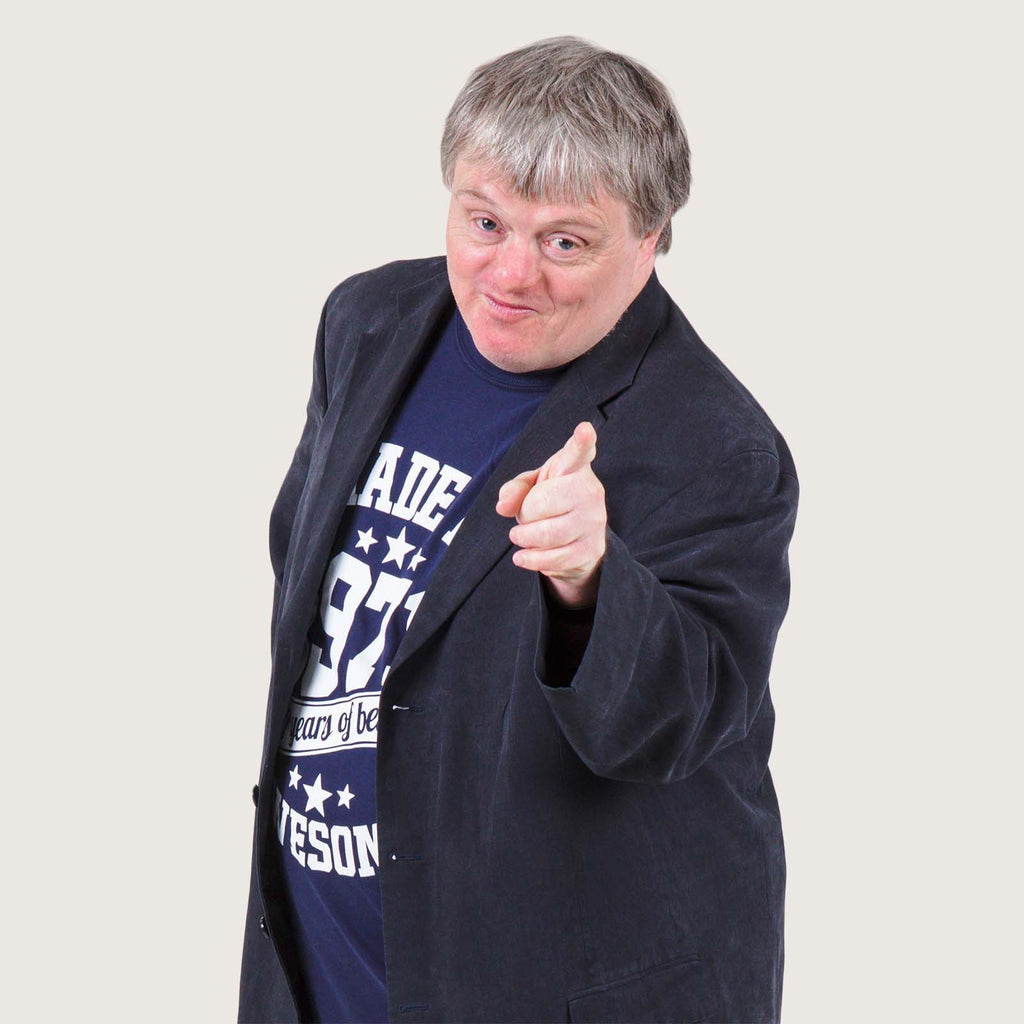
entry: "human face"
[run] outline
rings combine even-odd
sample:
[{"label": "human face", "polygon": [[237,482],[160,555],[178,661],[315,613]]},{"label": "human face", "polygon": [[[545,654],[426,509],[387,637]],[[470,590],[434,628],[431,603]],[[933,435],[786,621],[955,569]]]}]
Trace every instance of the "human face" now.
[{"label": "human face", "polygon": [[453,294],[478,351],[494,365],[514,373],[559,367],[590,349],[609,332],[646,283],[653,268],[658,231],[641,238],[634,235],[626,203],[602,191],[582,205],[529,200],[510,192],[485,164],[458,159],[455,168],[446,234],[448,273]]}]

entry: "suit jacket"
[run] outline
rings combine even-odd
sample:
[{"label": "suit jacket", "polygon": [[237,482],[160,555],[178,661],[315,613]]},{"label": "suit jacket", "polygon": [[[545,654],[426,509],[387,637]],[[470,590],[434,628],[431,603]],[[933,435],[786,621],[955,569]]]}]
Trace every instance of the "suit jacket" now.
[{"label": "suit jacket", "polygon": [[[760,407],[702,342],[653,276],[612,332],[566,371],[487,483],[438,567],[395,658],[381,696],[377,753],[378,840],[390,1020],[395,1021],[775,1021],[781,1001],[785,864],[778,806],[767,764],[775,719],[767,681],[775,638],[788,602],[787,550],[796,512],[798,482],[786,444]],[[276,583],[272,625],[272,674],[254,836],[253,874],[244,945],[239,1017],[244,1021],[294,1020],[303,1013],[272,857],[272,768],[288,699],[304,665],[322,578],[345,502],[428,342],[454,306],[443,258],[395,263],[349,279],[332,291],[320,320],[306,425],[271,517],[271,554]],[[546,665],[549,616],[538,576],[513,566],[508,522],[493,511],[500,483],[545,461],[585,418],[598,429],[595,471],[605,486],[609,527],[592,634],[570,685],[555,685]]]}]

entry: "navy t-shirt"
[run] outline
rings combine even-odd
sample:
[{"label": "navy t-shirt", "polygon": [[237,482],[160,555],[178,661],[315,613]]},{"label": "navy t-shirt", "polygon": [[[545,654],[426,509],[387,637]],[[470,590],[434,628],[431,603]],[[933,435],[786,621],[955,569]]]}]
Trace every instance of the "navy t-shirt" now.
[{"label": "navy t-shirt", "polygon": [[375,797],[376,736],[379,696],[392,658],[419,605],[429,579],[483,485],[560,374],[560,370],[512,375],[494,366],[479,354],[457,310],[389,421],[347,504],[324,578],[318,612],[309,630],[311,648],[307,666],[295,689],[277,756],[275,801],[278,844],[293,933],[308,995],[319,1021],[387,1021],[387,1011]]}]

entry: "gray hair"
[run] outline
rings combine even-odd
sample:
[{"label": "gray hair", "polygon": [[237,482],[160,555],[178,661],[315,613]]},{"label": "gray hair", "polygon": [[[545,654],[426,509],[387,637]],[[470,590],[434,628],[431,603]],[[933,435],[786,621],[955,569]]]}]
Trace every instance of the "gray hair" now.
[{"label": "gray hair", "polygon": [[663,227],[656,251],[668,252],[671,242],[671,216],[687,202],[690,185],[690,151],[684,128],[667,88],[645,67],[626,56],[597,47],[579,38],[568,36],[543,40],[507,54],[476,68],[457,97],[447,117],[441,144],[441,167],[445,185],[451,189],[456,161],[461,156],[489,164],[508,187],[524,198],[584,202],[593,197],[599,186],[629,206],[633,230],[640,238]]}]

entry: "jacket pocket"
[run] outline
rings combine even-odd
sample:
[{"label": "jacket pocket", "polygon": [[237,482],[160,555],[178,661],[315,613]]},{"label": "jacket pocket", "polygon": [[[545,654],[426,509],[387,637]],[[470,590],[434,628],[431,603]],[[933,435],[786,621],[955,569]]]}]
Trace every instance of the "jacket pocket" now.
[{"label": "jacket pocket", "polygon": [[580,992],[570,998],[568,1006],[569,1020],[575,1024],[609,1024],[617,1021],[632,1024],[695,1024],[710,1019],[711,995],[707,990],[709,986],[708,972],[703,959],[698,953],[676,957],[621,980]]}]

